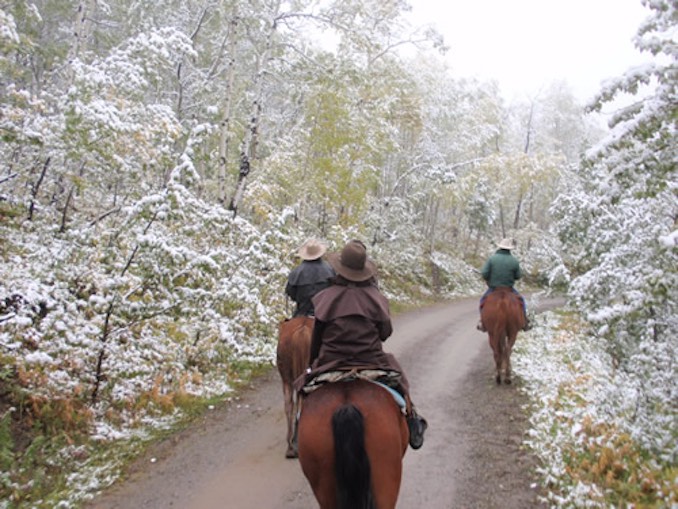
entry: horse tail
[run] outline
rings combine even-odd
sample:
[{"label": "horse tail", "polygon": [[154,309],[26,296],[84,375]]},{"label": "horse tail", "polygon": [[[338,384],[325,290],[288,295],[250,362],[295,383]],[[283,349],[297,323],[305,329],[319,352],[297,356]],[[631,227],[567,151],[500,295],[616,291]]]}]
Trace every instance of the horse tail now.
[{"label": "horse tail", "polygon": [[334,413],[332,419],[332,426],[335,448],[335,472],[337,488],[337,500],[339,509],[375,509],[371,486],[371,475],[369,459],[365,450],[364,419],[360,411],[352,404],[346,404],[337,409]]}]

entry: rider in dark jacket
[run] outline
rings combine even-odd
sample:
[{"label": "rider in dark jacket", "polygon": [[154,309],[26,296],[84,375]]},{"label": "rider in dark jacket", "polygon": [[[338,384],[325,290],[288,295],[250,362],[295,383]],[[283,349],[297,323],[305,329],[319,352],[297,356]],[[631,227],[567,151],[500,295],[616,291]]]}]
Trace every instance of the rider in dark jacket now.
[{"label": "rider in dark jacket", "polygon": [[296,303],[294,317],[301,316],[314,316],[312,297],[321,290],[329,286],[331,278],[335,277],[335,272],[329,264],[321,259],[327,249],[326,245],[315,239],[309,239],[298,249],[298,254],[302,261],[300,265],[293,269],[289,275],[285,290],[286,294]]},{"label": "rider in dark jacket", "polygon": [[[481,275],[489,287],[480,299],[480,309],[482,309],[486,297],[497,287],[507,287],[512,289],[520,298],[525,316],[525,326],[523,330],[529,330],[531,327],[528,320],[526,310],[526,305],[524,297],[517,292],[514,287],[515,281],[522,277],[522,272],[518,260],[511,254],[511,250],[515,248],[513,240],[504,238],[497,245],[498,249],[485,263],[481,270]],[[480,331],[486,331],[481,319],[477,327]]]}]

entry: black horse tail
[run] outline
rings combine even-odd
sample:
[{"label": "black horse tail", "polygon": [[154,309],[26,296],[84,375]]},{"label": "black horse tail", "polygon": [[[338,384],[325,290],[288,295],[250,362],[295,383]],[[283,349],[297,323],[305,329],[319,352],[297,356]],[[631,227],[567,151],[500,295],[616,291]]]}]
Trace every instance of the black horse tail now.
[{"label": "black horse tail", "polygon": [[371,486],[371,475],[369,459],[365,450],[364,419],[360,411],[352,404],[346,404],[336,410],[332,418],[332,426],[335,448],[335,472],[337,488],[337,501],[339,509],[375,509]]}]

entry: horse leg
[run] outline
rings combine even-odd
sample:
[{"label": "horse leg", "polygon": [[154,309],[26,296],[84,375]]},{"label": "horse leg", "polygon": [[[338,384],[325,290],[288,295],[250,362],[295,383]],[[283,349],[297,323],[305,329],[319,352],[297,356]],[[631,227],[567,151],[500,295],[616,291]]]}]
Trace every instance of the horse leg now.
[{"label": "horse leg", "polygon": [[502,339],[502,368],[504,383],[509,384],[511,383],[510,374],[510,370],[509,359],[511,350],[509,344],[509,339],[506,334]]},{"label": "horse leg", "polygon": [[506,364],[505,377],[504,384],[509,384],[513,383],[511,378],[512,376],[511,363],[510,359],[512,352],[512,348],[515,342],[517,335],[517,331],[509,338],[507,342],[507,346],[505,354],[506,358]]},{"label": "horse leg", "polygon": [[501,352],[499,355],[495,355],[495,357],[494,361],[497,366],[497,374],[494,379],[497,383],[498,386],[501,382]]},{"label": "horse leg", "polygon": [[504,383],[507,384],[511,384],[510,373],[509,356],[509,352],[505,350],[502,357],[502,367]]},{"label": "horse leg", "polygon": [[[380,509],[395,509],[401,484],[402,474],[402,458],[407,447],[409,434],[406,422],[396,416],[391,416],[384,412],[383,419],[376,423],[369,423],[366,429],[365,441],[371,469],[374,502],[376,507]],[[384,447],[384,443],[395,444],[400,446]],[[382,419],[381,414],[378,419]]]},{"label": "horse leg", "polygon": [[298,457],[298,419],[301,413],[302,406],[303,402],[303,398],[298,394],[297,394],[294,399],[293,413],[292,418],[292,447],[296,457]]},{"label": "horse leg", "polygon": [[[501,383],[502,354],[502,340],[500,337],[498,341],[493,341],[493,338],[490,339],[490,344],[492,348],[496,369],[496,377],[495,379],[497,384]],[[496,336],[494,339],[496,340]]]},{"label": "horse leg", "polygon": [[283,381],[284,404],[285,408],[285,414],[287,421],[287,449],[285,454],[286,458],[297,458],[298,454],[296,448],[296,444],[294,439],[295,431],[295,417],[294,412],[293,389],[290,383]]},{"label": "horse leg", "polygon": [[324,407],[312,404],[305,405],[304,412],[300,417],[298,428],[299,446],[299,460],[301,468],[311,487],[320,509],[337,509],[337,492],[333,459],[335,454],[333,436],[329,429],[331,416],[326,416]]}]

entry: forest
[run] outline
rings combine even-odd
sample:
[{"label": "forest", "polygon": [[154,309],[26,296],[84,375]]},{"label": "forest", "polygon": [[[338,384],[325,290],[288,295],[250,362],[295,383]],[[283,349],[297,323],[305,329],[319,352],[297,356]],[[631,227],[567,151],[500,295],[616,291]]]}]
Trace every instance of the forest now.
[{"label": "forest", "polygon": [[[122,441],[139,448],[149,436],[197,412],[274,362],[277,324],[291,312],[282,289],[299,245],[310,236],[325,240],[334,250],[353,237],[365,241],[395,311],[483,292],[478,269],[499,238],[515,238],[527,286],[566,293],[569,305],[558,326],[576,338],[566,356],[574,360],[597,359],[576,375],[592,385],[589,397],[576,393],[565,439],[581,429],[564,467],[544,474],[554,505],[574,508],[583,492],[599,494],[595,507],[636,503],[638,507],[667,507],[677,502],[678,414],[678,228],[676,125],[678,117],[678,3],[674,0],[641,0],[649,12],[633,40],[638,50],[653,56],[652,62],[610,80],[588,104],[580,104],[564,81],[553,83],[528,100],[506,103],[496,83],[458,77],[444,62],[445,42],[434,29],[409,24],[407,0],[63,0],[9,0],[0,11],[0,507],[66,507],[110,483],[122,460],[115,452]],[[547,413],[535,416],[534,449],[554,438]],[[622,477],[626,493],[595,488]],[[622,438],[626,453],[612,459],[609,452]],[[547,347],[525,344],[535,357]]]}]

